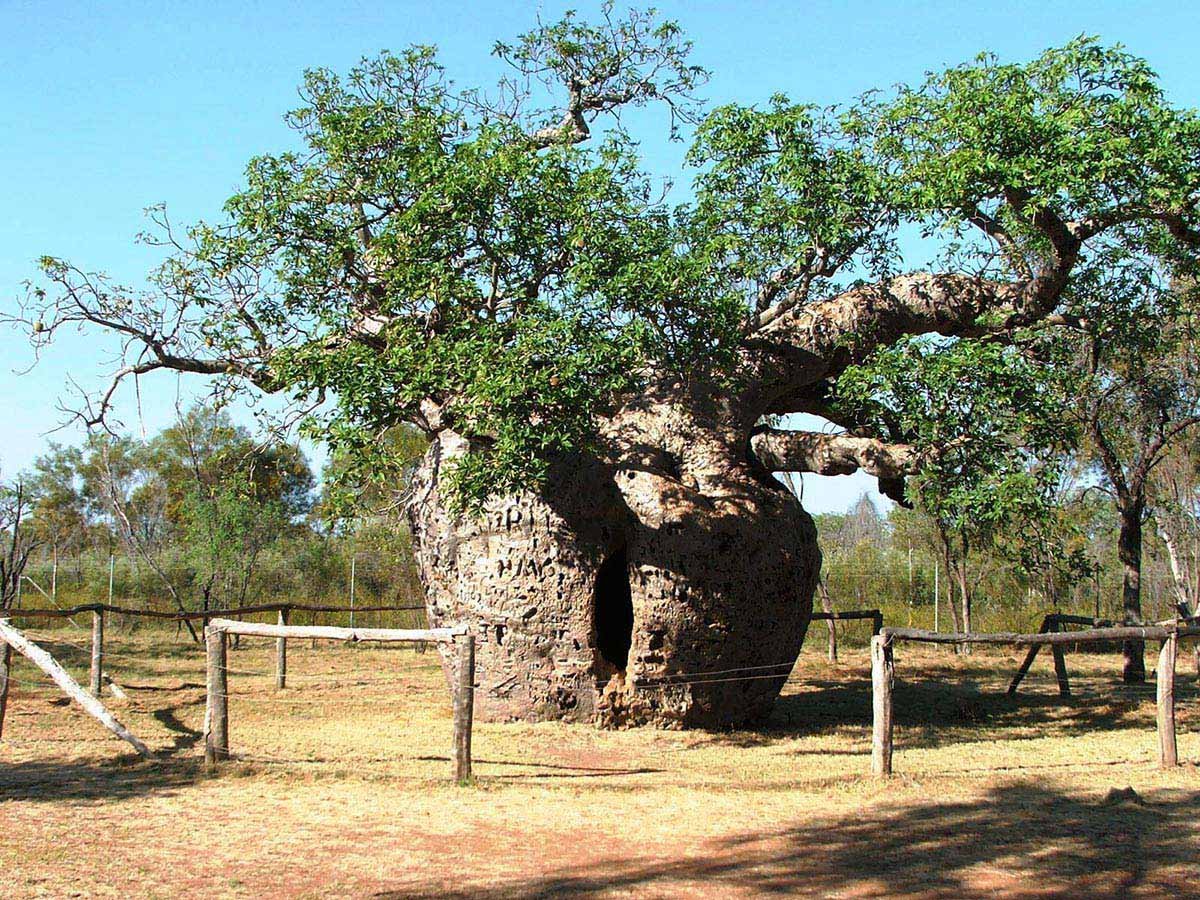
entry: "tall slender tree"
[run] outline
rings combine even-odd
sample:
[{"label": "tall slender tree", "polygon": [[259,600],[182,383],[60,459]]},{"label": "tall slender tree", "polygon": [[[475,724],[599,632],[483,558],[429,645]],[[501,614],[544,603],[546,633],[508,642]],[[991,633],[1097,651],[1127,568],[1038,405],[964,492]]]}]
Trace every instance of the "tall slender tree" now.
[{"label": "tall slender tree", "polygon": [[[1078,298],[1070,327],[1055,337],[1072,356],[1077,377],[1072,387],[1074,413],[1089,438],[1091,458],[1113,501],[1119,524],[1117,552],[1122,569],[1121,610],[1126,623],[1142,623],[1142,570],[1144,529],[1152,511],[1152,482],[1155,472],[1182,443],[1193,440],[1200,418],[1200,357],[1192,289],[1173,279],[1176,268],[1152,256],[1130,254],[1124,245],[1097,254],[1075,288]],[[1145,680],[1143,642],[1126,643],[1123,680],[1134,683]]]}]

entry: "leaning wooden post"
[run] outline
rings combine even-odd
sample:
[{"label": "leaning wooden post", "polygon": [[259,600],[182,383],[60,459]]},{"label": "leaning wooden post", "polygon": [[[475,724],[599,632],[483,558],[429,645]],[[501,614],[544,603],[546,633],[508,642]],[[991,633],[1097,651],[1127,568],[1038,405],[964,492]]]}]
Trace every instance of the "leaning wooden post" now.
[{"label": "leaning wooden post", "polygon": [[893,728],[893,689],[894,665],[891,641],[889,635],[881,634],[873,637],[871,643],[873,706],[873,730],[872,771],[874,775],[887,776],[892,773]]},{"label": "leaning wooden post", "polygon": [[458,678],[454,698],[454,759],[455,779],[460,784],[469,782],[472,774],[471,741],[472,737],[474,684],[475,674],[475,639],[473,634],[467,633],[456,638],[458,653]]},{"label": "leaning wooden post", "polygon": [[1178,639],[1176,633],[1171,633],[1163,642],[1160,653],[1157,674],[1157,727],[1160,749],[1160,765],[1164,768],[1171,768],[1178,765],[1174,708],[1174,678]]},{"label": "leaning wooden post", "polygon": [[[1041,644],[1033,644],[1029,649],[1026,656],[1009,685],[1007,691],[1008,695],[1014,695],[1030,668],[1041,648]],[[1038,633],[1048,633],[1052,628],[1052,617],[1048,615],[1044,617]],[[1057,671],[1057,657],[1056,659],[1056,673]]]},{"label": "leaning wooden post", "polygon": [[100,697],[102,686],[103,662],[104,614],[102,609],[95,609],[93,612],[90,681],[90,693],[95,697]]},{"label": "leaning wooden post", "polygon": [[155,756],[148,748],[122,725],[101,702],[86,691],[44,650],[29,639],[6,619],[0,619],[0,637],[44,672],[72,699],[76,701],[87,713],[95,718],[116,735],[130,744],[144,758],[154,760]]},{"label": "leaning wooden post", "polygon": [[[286,687],[287,665],[287,639],[281,636],[276,639],[276,689],[282,690]],[[278,610],[278,624],[285,627],[288,623],[288,611],[285,607]]]},{"label": "leaning wooden post", "polygon": [[227,661],[228,637],[221,628],[210,626],[205,631],[206,642],[207,698],[205,721],[205,761],[210,765],[229,757],[228,722],[228,684]]},{"label": "leaning wooden post", "polygon": [[[1065,650],[1063,646],[1058,644],[1052,644],[1051,648],[1056,678],[1060,696],[1066,698],[1070,698],[1070,690],[1065,658]],[[1056,620],[1048,631],[1060,632],[1064,630],[1060,621]]]}]

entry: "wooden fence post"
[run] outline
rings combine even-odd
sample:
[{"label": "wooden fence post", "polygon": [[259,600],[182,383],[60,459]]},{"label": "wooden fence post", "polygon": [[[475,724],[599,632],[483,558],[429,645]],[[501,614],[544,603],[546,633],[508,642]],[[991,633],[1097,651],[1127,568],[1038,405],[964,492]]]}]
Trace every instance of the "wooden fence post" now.
[{"label": "wooden fence post", "polygon": [[0,638],[0,737],[2,737],[9,690],[9,675],[11,667],[12,650],[8,643]]},{"label": "wooden fence post", "polygon": [[459,637],[457,641],[458,657],[458,678],[454,698],[454,768],[456,781],[461,784],[469,782],[472,774],[471,742],[472,736],[474,683],[475,675],[475,639],[473,634],[468,633]]},{"label": "wooden fence post", "polygon": [[1178,766],[1174,707],[1174,679],[1178,640],[1177,635],[1172,633],[1162,643],[1157,671],[1157,727],[1160,749],[1160,764],[1164,769]]},{"label": "wooden fence post", "polygon": [[872,771],[874,775],[885,776],[892,774],[893,724],[893,689],[894,669],[893,652],[890,638],[885,635],[875,635],[871,641],[873,704],[873,730]]},{"label": "wooden fence post", "polygon": [[209,626],[205,632],[206,641],[207,697],[204,734],[206,763],[210,765],[229,757],[228,720],[228,684],[227,661],[228,638],[223,630]]},{"label": "wooden fence post", "polygon": [[[281,690],[286,687],[287,665],[287,639],[281,636],[276,639],[276,689]],[[288,609],[279,609],[278,614],[278,624],[284,626],[288,624]]]},{"label": "wooden fence post", "polygon": [[90,693],[95,697],[100,697],[102,686],[103,658],[104,623],[104,613],[102,609],[94,609],[93,613],[90,679]]}]

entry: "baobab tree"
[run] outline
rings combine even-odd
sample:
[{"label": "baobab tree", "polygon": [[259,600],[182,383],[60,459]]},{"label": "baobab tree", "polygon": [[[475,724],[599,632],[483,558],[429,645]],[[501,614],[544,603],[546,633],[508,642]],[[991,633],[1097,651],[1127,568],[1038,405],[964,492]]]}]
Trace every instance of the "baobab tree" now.
[{"label": "baobab tree", "polygon": [[[214,377],[219,392],[244,385],[289,396],[306,415],[306,428],[370,472],[380,460],[379,432],[409,422],[431,441],[405,500],[432,624],[468,623],[480,637],[479,715],[681,725],[737,724],[765,716],[805,638],[820,561],[813,521],[773,472],[873,473],[892,496],[937,446],[887,426],[887,413],[857,418],[838,397],[841,377],[901,340],[995,341],[1063,314],[1076,265],[1097,240],[1197,242],[1200,122],[1168,105],[1145,62],[1084,39],[1017,66],[986,56],[910,87],[829,111],[776,95],[763,105],[728,105],[705,112],[695,97],[704,80],[677,25],[638,12],[615,18],[609,10],[596,25],[569,16],[495,48],[512,73],[493,92],[455,89],[427,47],[368,60],[343,78],[322,69],[305,76],[302,107],[290,115],[301,149],[253,159],[223,221],[179,231],[155,214],[168,257],[140,292],[72,263],[48,257],[17,318],[42,352],[63,328],[103,329],[121,339],[125,361],[81,415],[102,422],[122,380],[166,369]],[[689,200],[673,206],[641,163],[619,115],[634,106],[662,109],[665,129],[691,133]],[[799,412],[819,414],[843,430],[812,434],[766,426],[767,417]],[[916,257],[900,252],[923,232],[934,236]]]}]

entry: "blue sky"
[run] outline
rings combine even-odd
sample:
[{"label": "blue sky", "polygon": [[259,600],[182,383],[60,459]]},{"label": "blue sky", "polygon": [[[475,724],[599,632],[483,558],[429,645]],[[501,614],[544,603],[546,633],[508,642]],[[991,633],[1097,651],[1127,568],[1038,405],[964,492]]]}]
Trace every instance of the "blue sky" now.
[{"label": "blue sky", "polygon": [[[155,257],[133,242],[146,223],[141,210],[161,201],[178,223],[216,215],[250,155],[285,148],[292,140],[280,117],[297,103],[296,86],[305,67],[347,68],[364,55],[417,43],[435,43],[450,74],[461,84],[491,84],[502,69],[489,53],[493,42],[524,30],[538,13],[552,19],[566,9],[595,10],[595,3],[264,2],[154,3],[0,2],[0,303],[10,305],[41,254],[57,255],[135,285]],[[1200,81],[1195,72],[1195,48],[1200,40],[1200,5],[1189,2],[822,2],[745,2],[660,2],[654,5],[681,23],[695,43],[695,60],[715,73],[704,93],[712,102],[761,102],[778,90],[811,103],[840,103],[867,89],[916,80],[926,71],[960,62],[985,49],[1020,60],[1086,32],[1122,44],[1151,61],[1177,105],[1200,106]],[[31,353],[12,333],[0,335],[0,404],[4,425],[0,449],[0,474],[7,476],[29,466],[63,416],[56,407],[71,378],[90,388],[102,383],[113,347],[97,336],[67,338],[30,372]],[[168,376],[141,380],[140,401],[130,389],[121,394],[118,411],[130,431],[153,433],[172,419],[175,405],[203,392],[203,384]],[[836,478],[806,477],[805,504],[813,512],[845,508],[874,483],[867,475]],[[647,167],[666,176],[677,172],[682,149],[664,140],[646,139]],[[65,443],[80,440],[80,432],[68,428],[52,437]]]}]

